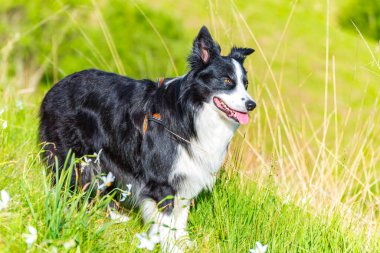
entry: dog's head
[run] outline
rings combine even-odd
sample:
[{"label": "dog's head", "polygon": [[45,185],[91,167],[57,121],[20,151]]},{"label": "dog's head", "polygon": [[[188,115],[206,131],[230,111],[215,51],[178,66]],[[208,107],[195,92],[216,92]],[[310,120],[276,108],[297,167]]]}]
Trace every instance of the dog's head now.
[{"label": "dog's head", "polygon": [[228,56],[221,56],[221,50],[219,45],[212,38],[207,28],[203,26],[194,41],[192,51],[188,59],[191,70],[190,80],[197,91],[197,95],[210,104],[229,121],[242,124],[248,124],[248,112],[252,110],[257,106],[247,91],[248,84],[247,73],[243,65],[246,56],[251,54],[255,51],[250,48],[243,48],[233,47]]}]

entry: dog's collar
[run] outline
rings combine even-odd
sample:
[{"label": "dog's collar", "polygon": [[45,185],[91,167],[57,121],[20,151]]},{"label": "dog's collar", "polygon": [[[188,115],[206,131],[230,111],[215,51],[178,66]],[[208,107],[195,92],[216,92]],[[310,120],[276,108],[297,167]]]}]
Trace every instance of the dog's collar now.
[{"label": "dog's collar", "polygon": [[149,124],[150,122],[154,122],[157,124],[161,125],[165,130],[178,139],[193,146],[197,148],[206,154],[208,154],[208,152],[200,146],[194,143],[191,143],[190,140],[186,139],[170,129],[170,128],[166,126],[166,124],[162,121],[161,116],[159,113],[155,113],[152,115],[148,115],[150,114],[145,115],[143,125],[143,136],[149,129]]},{"label": "dog's collar", "polygon": [[176,133],[166,126],[166,124],[162,121],[161,116],[159,113],[155,113],[151,115],[150,114],[146,114],[144,118],[143,125],[143,134],[144,136],[149,129],[150,123],[150,122],[154,122],[162,126],[167,131],[173,135],[181,140],[190,144],[191,144],[190,141],[182,137]]},{"label": "dog's collar", "polygon": [[166,124],[162,121],[161,116],[159,113],[153,113],[152,115],[148,114],[145,115],[143,122],[143,137],[149,129],[150,123],[151,122],[153,122],[160,125],[168,132],[178,139],[184,142],[192,145],[207,154],[208,152],[201,147],[195,144],[190,142],[190,140],[186,139],[170,129]]}]

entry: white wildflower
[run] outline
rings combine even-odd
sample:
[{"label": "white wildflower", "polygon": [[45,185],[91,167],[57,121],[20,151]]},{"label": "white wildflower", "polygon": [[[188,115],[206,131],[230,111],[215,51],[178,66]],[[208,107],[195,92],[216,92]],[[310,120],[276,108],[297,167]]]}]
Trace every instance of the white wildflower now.
[{"label": "white wildflower", "polygon": [[1,108],[0,111],[0,116],[5,112],[5,108]]},{"label": "white wildflower", "polygon": [[120,203],[121,202],[125,201],[127,197],[131,195],[131,191],[132,185],[130,184],[128,184],[126,185],[127,189],[128,190],[122,191],[121,196],[122,194],[122,198],[120,199]]},{"label": "white wildflower", "polygon": [[76,244],[75,240],[72,239],[68,241],[63,244],[63,245],[65,249],[69,249],[75,247],[76,245]]},{"label": "white wildflower", "polygon": [[101,148],[98,153],[94,152],[95,159],[94,163],[97,164],[101,163],[100,162],[100,157],[102,150]]},{"label": "white wildflower", "polygon": [[150,251],[152,251],[154,248],[156,243],[158,242],[156,236],[153,238],[148,238],[148,235],[146,233],[142,233],[140,234],[136,234],[136,237],[139,239],[140,243],[137,247],[142,249],[146,249]]},{"label": "white wildflower", "polygon": [[25,238],[25,242],[28,244],[28,248],[30,248],[34,243],[37,239],[37,230],[32,226],[28,226],[28,229],[30,234],[23,234],[21,235]]},{"label": "white wildflower", "polygon": [[4,209],[7,207],[10,200],[10,196],[6,190],[1,190],[0,208],[0,212],[3,208]]},{"label": "white wildflower", "polygon": [[86,157],[88,156],[84,156],[82,161],[81,162],[81,166],[84,167],[90,165],[90,163],[93,161],[89,158]]},{"label": "white wildflower", "polygon": [[52,246],[51,249],[51,253],[58,253],[58,248],[56,246]]},{"label": "white wildflower", "polygon": [[250,249],[250,251],[249,249],[250,253],[265,253],[267,251],[268,247],[268,245],[264,245],[264,247],[260,242],[256,242],[255,247],[254,249]]},{"label": "white wildflower", "polygon": [[4,120],[2,126],[3,129],[6,129],[8,125],[7,123],[8,122]]},{"label": "white wildflower", "polygon": [[16,108],[19,110],[23,110],[24,108],[23,102],[20,100],[19,99],[16,103]]},{"label": "white wildflower", "polygon": [[112,185],[111,184],[115,181],[115,176],[113,176],[112,172],[109,172],[107,176],[102,176],[101,178],[103,181],[103,183],[98,186],[98,190],[99,190],[103,191],[104,190],[108,187]]},{"label": "white wildflower", "polygon": [[121,214],[117,212],[110,209],[109,212],[109,213],[111,220],[113,220],[118,223],[124,223],[130,220],[131,219],[127,216]]},{"label": "white wildflower", "polygon": [[290,197],[288,194],[284,200],[283,200],[282,204],[284,205],[288,205],[290,201]]}]

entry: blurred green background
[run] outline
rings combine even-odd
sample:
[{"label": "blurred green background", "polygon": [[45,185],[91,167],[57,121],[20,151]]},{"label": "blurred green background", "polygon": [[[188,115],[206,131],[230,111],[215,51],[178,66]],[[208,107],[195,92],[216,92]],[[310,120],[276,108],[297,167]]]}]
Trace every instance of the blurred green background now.
[{"label": "blurred green background", "polygon": [[[234,9],[229,1],[199,1],[192,3],[181,3],[173,1],[124,1],[120,0],[108,1],[24,1],[16,0],[12,1],[4,0],[0,7],[0,39],[2,43],[3,61],[9,60],[7,70],[10,75],[22,75],[24,71],[32,73],[41,69],[40,79],[35,82],[50,83],[68,74],[82,69],[94,67],[128,74],[137,78],[183,73],[186,69],[186,57],[190,49],[192,40],[201,25],[208,25],[212,29],[226,51],[231,44],[246,44],[246,46],[255,46],[253,41],[248,39]],[[324,62],[325,18],[325,2],[299,1],[236,1],[237,7],[248,23],[269,58],[278,44],[293,4],[297,4],[296,10],[292,15],[285,39],[280,46],[294,54],[286,57],[298,60],[292,74],[299,84],[306,79],[303,75],[308,71],[313,75],[318,75],[318,62]],[[358,46],[354,44],[356,50],[348,51],[353,45],[352,37],[345,37],[345,33],[357,34],[353,22],[367,39],[378,40],[380,32],[380,0],[361,1],[335,1],[331,4],[330,35],[334,40],[329,53],[334,54],[339,62],[339,53],[350,53],[360,59]],[[347,71],[352,73],[354,62],[347,62]],[[274,64],[280,64],[281,56],[274,59]],[[171,65],[169,57],[173,58],[175,66]],[[294,66],[281,66],[281,70]],[[169,54],[164,48],[163,43],[168,47]],[[281,59],[286,62],[292,62],[291,59]],[[29,81],[25,79],[23,85],[28,85]],[[319,70],[324,76],[324,68]],[[342,35],[341,28],[346,30]],[[352,56],[346,55],[350,60]]]},{"label": "blurred green background", "polygon": [[364,0],[349,0],[348,3],[340,13],[340,17],[339,21],[343,28],[352,29],[356,25],[360,31],[366,36],[375,40],[380,40],[380,1],[378,0],[362,1]]},{"label": "blurred green background", "polygon": [[[325,78],[326,16],[326,2],[300,1],[226,1],[199,1],[195,2],[157,1],[127,1],[117,0],[111,1],[12,1],[4,0],[0,7],[0,40],[2,44],[2,84],[14,84],[24,89],[33,90],[44,84],[50,85],[66,75],[87,68],[97,68],[129,75],[137,78],[171,76],[184,73],[186,69],[186,59],[193,39],[201,25],[208,25],[226,53],[230,46],[234,44],[257,48],[256,42],[261,48],[249,61],[256,82],[263,83],[271,82],[266,60],[270,62],[271,70],[278,83],[286,84],[286,100],[290,97],[300,103],[307,103],[311,110],[318,111],[324,95],[320,93]],[[336,62],[337,91],[340,95],[338,101],[353,105],[353,109],[360,107],[362,102],[363,90],[368,89],[364,103],[371,105],[378,92],[371,71],[378,72],[369,52],[361,40],[352,23],[353,21],[371,43],[378,39],[379,23],[379,0],[365,1],[335,1],[330,4],[329,45],[329,58],[334,57]],[[249,28],[256,36],[255,42],[249,34],[239,15],[243,16]],[[10,76],[17,76],[14,81],[5,80]],[[308,100],[302,100],[298,94],[303,95]]]},{"label": "blurred green background", "polygon": [[[4,42],[14,43],[8,59],[12,59],[8,70],[11,75],[22,75],[24,71],[32,73],[42,68],[40,76],[34,81],[40,83],[51,83],[68,74],[87,68],[98,68],[110,71],[117,71],[138,77],[155,76],[159,74],[170,73],[167,56],[159,40],[144,16],[145,15],[154,21],[155,28],[163,34],[166,43],[170,45],[172,52],[188,51],[183,46],[189,46],[187,38],[183,35],[181,23],[167,13],[142,6],[140,12],[132,2],[119,0],[110,2],[106,1],[99,1],[96,5],[88,1],[36,1],[4,1],[0,7],[0,39]],[[184,61],[180,57],[179,53],[173,53],[175,63],[184,72]],[[25,79],[23,85],[28,85],[29,81]],[[154,59],[156,63],[147,65]]]}]

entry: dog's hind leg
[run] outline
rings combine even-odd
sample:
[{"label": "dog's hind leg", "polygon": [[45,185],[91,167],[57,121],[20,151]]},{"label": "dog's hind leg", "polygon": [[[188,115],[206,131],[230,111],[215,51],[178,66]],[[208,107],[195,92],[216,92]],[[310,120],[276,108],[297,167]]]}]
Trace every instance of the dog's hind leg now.
[{"label": "dog's hind leg", "polygon": [[118,207],[115,203],[116,202],[111,201],[107,208],[109,215],[110,219],[114,221],[116,223],[124,223],[129,221],[130,219],[129,217],[119,212]]}]

